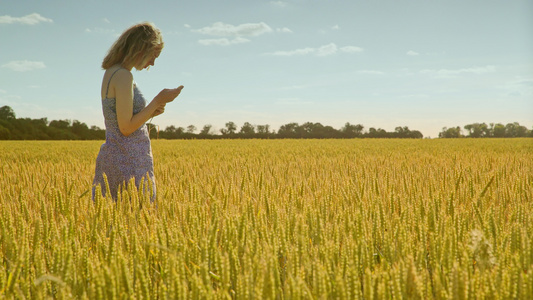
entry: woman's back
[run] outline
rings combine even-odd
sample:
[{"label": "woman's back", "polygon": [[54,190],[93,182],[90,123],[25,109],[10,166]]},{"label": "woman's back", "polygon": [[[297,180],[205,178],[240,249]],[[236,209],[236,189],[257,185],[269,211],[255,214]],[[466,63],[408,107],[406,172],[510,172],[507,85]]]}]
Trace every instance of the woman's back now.
[{"label": "woman's back", "polygon": [[[155,181],[153,169],[153,160],[148,130],[146,125],[143,125],[131,134],[126,136],[121,133],[117,120],[116,101],[112,84],[114,76],[123,72],[128,72],[119,68],[115,70],[108,70],[105,75],[103,81],[102,88],[105,92],[102,99],[102,108],[105,121],[106,131],[106,141],[101,147],[100,152],[97,158],[94,185],[100,184],[103,192],[105,192],[105,182],[102,174],[106,174],[112,196],[116,198],[118,185],[119,186],[134,177],[137,187],[140,183],[141,179],[150,180],[154,190],[151,196],[155,197]],[[133,92],[133,114],[140,112],[146,105],[146,101],[142,94],[134,83]]]}]

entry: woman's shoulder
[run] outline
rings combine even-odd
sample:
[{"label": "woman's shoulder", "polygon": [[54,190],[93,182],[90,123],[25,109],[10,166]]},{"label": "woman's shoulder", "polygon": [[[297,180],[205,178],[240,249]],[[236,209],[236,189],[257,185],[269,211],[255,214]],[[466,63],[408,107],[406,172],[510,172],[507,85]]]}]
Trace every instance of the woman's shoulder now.
[{"label": "woman's shoulder", "polygon": [[133,77],[132,72],[120,66],[115,66],[110,68],[105,71],[104,76],[105,77],[116,79],[128,80],[132,81]]},{"label": "woman's shoulder", "polygon": [[105,71],[102,82],[102,98],[115,98],[115,89],[127,89],[131,90],[134,84],[133,77],[132,73],[128,70],[124,68],[120,67],[111,67]]},{"label": "woman's shoulder", "polygon": [[104,81],[106,81],[113,85],[132,85],[133,83],[133,77],[132,73],[128,70],[124,68],[120,67],[114,67],[107,69],[105,73],[104,74]]}]

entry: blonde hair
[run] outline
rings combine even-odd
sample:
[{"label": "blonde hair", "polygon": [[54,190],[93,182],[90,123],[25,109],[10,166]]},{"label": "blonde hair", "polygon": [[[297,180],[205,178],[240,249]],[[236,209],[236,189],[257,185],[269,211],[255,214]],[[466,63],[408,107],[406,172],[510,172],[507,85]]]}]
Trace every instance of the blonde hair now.
[{"label": "blonde hair", "polygon": [[102,69],[108,69],[115,65],[120,64],[126,67],[134,67],[139,70],[143,68],[152,58],[155,53],[160,52],[163,48],[164,44],[160,30],[153,24],[148,22],[144,22],[132,26],[123,32],[111,47],[108,52],[102,63]]}]

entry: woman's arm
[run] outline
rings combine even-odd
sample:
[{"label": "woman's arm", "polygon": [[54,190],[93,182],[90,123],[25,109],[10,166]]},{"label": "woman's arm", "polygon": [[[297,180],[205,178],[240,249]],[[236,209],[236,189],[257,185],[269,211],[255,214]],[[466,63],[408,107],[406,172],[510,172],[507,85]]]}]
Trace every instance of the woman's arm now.
[{"label": "woman's arm", "polygon": [[115,76],[114,81],[117,118],[119,129],[124,136],[128,136],[135,131],[152,117],[153,117],[156,112],[163,110],[166,103],[173,101],[179,94],[183,86],[176,89],[164,89],[143,109],[138,113],[134,115],[133,112],[133,77],[130,72],[120,71]]}]

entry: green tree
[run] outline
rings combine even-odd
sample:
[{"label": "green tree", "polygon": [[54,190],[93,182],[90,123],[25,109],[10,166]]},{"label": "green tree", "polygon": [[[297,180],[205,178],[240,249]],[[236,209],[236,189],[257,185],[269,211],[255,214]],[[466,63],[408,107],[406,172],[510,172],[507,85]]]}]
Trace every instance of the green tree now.
[{"label": "green tree", "polygon": [[239,134],[245,137],[253,137],[253,136],[255,133],[255,127],[251,124],[249,122],[245,122],[241,128]]},{"label": "green tree", "polygon": [[3,106],[1,107],[0,108],[0,120],[11,120],[16,119],[16,116],[14,111],[11,107],[7,106]]},{"label": "green tree", "polygon": [[86,124],[79,121],[78,120],[74,120],[72,123],[71,129],[72,133],[76,134],[79,138],[85,140],[90,139],[90,130],[89,128]]},{"label": "green tree", "polygon": [[490,136],[490,132],[489,128],[486,123],[474,123],[472,124],[468,124],[463,127],[467,130],[468,130],[468,136],[471,137],[475,138],[486,137]]},{"label": "green tree", "polygon": [[190,126],[187,126],[187,133],[192,134],[197,130],[196,126],[192,125],[188,125]]},{"label": "green tree", "polygon": [[388,137],[388,133],[383,129],[380,128],[376,129],[372,127],[368,129],[370,130],[369,131],[366,135],[367,137],[374,138],[386,138]]},{"label": "green tree", "polygon": [[445,127],[443,128],[442,132],[439,133],[439,138],[458,138],[462,137],[461,128],[458,126],[456,127],[449,128]]},{"label": "green tree", "polygon": [[348,122],[341,128],[341,130],[342,134],[346,137],[348,138],[361,137],[363,133],[364,126],[360,124],[354,125],[353,125]]},{"label": "green tree", "polygon": [[160,133],[162,138],[171,139],[176,139],[180,137],[185,131],[186,130],[182,127],[176,127],[172,125],[170,126],[168,126]]},{"label": "green tree", "polygon": [[9,129],[0,125],[0,140],[6,140],[10,138],[11,134]]},{"label": "green tree", "polygon": [[211,130],[213,126],[209,124],[206,125],[205,124],[200,132],[201,137],[202,136],[206,136],[211,135]]},{"label": "green tree", "polygon": [[53,127],[59,129],[69,130],[70,128],[70,124],[71,124],[70,120],[52,120],[49,125],[49,127]]},{"label": "green tree", "polygon": [[513,122],[515,123],[509,123],[505,126],[506,128],[506,132],[505,136],[508,137],[525,137],[528,135],[528,131],[526,127],[525,126],[521,126],[518,122]]},{"label": "green tree", "polygon": [[270,125],[266,124],[267,125],[258,125],[256,126],[257,132],[257,133],[262,134],[269,134],[270,132]]},{"label": "green tree", "polygon": [[492,131],[492,135],[493,137],[497,137],[501,138],[505,137],[506,132],[506,128],[503,124],[499,123],[498,123],[494,125]]},{"label": "green tree", "polygon": [[257,125],[256,128],[256,136],[259,138],[268,138],[271,136],[270,125],[266,124],[264,125]]},{"label": "green tree", "polygon": [[290,123],[280,126],[280,128],[278,130],[278,134],[277,134],[279,138],[295,138],[298,136],[298,132],[299,127],[298,123],[292,122],[294,123]]},{"label": "green tree", "polygon": [[395,131],[393,136],[399,138],[405,138],[409,137],[410,129],[406,126],[403,127],[399,126],[395,128]]},{"label": "green tree", "polygon": [[231,121],[225,124],[225,128],[220,129],[220,131],[222,134],[223,135],[234,135],[237,129],[237,127],[235,123]]},{"label": "green tree", "polygon": [[342,137],[341,132],[337,130],[330,126],[325,126],[320,123],[306,122],[297,128],[298,136],[304,138],[335,138]]},{"label": "green tree", "polygon": [[409,138],[422,139],[424,137],[422,133],[420,131],[416,130],[412,130],[408,135]]},{"label": "green tree", "polygon": [[105,130],[100,128],[96,126],[91,126],[90,130],[91,134],[91,139],[96,139],[100,140],[105,139]]}]

